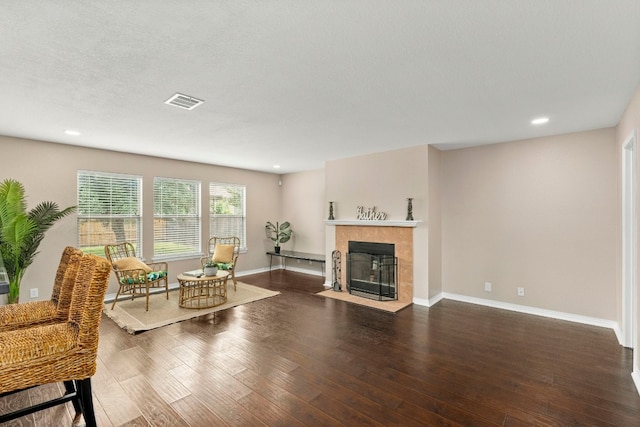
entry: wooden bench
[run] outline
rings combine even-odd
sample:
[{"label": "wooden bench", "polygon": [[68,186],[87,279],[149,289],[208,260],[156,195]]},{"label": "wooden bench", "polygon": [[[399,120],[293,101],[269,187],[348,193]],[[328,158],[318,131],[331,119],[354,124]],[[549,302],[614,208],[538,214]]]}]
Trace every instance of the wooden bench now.
[{"label": "wooden bench", "polygon": [[286,259],[291,259],[308,261],[320,263],[321,265],[322,275],[324,278],[325,256],[326,255],[308,253],[293,251],[281,250],[280,252],[270,251],[265,253],[270,256],[270,272],[271,270],[273,257],[281,257],[284,261],[284,267],[286,270]]}]

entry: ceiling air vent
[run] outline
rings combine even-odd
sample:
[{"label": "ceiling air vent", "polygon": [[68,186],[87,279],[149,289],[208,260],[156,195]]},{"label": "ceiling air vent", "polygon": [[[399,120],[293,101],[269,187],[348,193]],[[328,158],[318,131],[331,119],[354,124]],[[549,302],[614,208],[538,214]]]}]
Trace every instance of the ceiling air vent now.
[{"label": "ceiling air vent", "polygon": [[164,102],[169,105],[177,107],[188,110],[191,110],[203,103],[205,101],[183,94],[177,93]]}]

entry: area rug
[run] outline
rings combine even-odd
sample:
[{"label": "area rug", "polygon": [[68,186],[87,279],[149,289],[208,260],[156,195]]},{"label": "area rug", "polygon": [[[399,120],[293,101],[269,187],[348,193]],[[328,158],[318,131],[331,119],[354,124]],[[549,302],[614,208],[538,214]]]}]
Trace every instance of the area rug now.
[{"label": "area rug", "polygon": [[317,293],[316,295],[322,296],[328,298],[335,299],[369,307],[393,313],[395,313],[403,309],[412,304],[411,302],[391,301],[379,301],[353,295],[347,292],[338,292],[331,290],[326,290]]},{"label": "area rug", "polygon": [[113,310],[111,310],[111,302],[104,305],[103,312],[117,324],[131,334],[149,330],[223,310],[278,295],[280,292],[273,291],[239,282],[235,292],[233,286],[229,284],[227,303],[209,309],[189,309],[178,307],[178,301],[179,291],[176,289],[169,292],[168,301],[164,293],[153,294],[149,298],[149,311],[145,311],[145,297],[138,297],[133,301],[129,299],[118,301]]}]

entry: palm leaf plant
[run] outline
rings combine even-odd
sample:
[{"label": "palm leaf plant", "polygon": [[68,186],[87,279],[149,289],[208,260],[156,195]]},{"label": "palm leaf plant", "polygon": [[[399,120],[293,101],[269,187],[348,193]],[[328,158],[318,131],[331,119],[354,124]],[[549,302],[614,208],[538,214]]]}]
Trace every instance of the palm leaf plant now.
[{"label": "palm leaf plant", "polygon": [[9,280],[9,286],[8,303],[19,303],[20,284],[24,274],[38,253],[38,248],[44,237],[46,231],[57,221],[73,212],[77,208],[73,206],[60,210],[55,202],[47,201],[39,203],[36,207],[28,211],[26,202],[24,186],[18,181],[11,179],[6,179],[0,185],[0,255],[2,256]]},{"label": "palm leaf plant", "polygon": [[265,230],[267,238],[275,242],[275,251],[279,253],[280,245],[281,243],[285,243],[290,240],[292,233],[291,224],[287,221],[280,224],[277,221],[275,225],[273,223],[269,222],[266,223]]}]

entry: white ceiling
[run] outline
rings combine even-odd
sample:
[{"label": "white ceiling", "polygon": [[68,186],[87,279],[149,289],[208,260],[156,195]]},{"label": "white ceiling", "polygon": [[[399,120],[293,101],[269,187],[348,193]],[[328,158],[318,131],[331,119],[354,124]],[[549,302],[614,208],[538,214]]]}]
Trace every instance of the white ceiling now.
[{"label": "white ceiling", "polygon": [[[615,126],[640,81],[640,0],[559,0],[328,0],[216,1],[140,0],[134,1],[0,0],[0,134],[279,173],[323,168],[326,160],[428,144],[445,149]],[[177,91],[206,101],[191,112],[162,103]],[[544,115],[551,117],[548,125],[532,127],[529,120]],[[65,136],[64,129],[80,130],[81,136]]]}]

